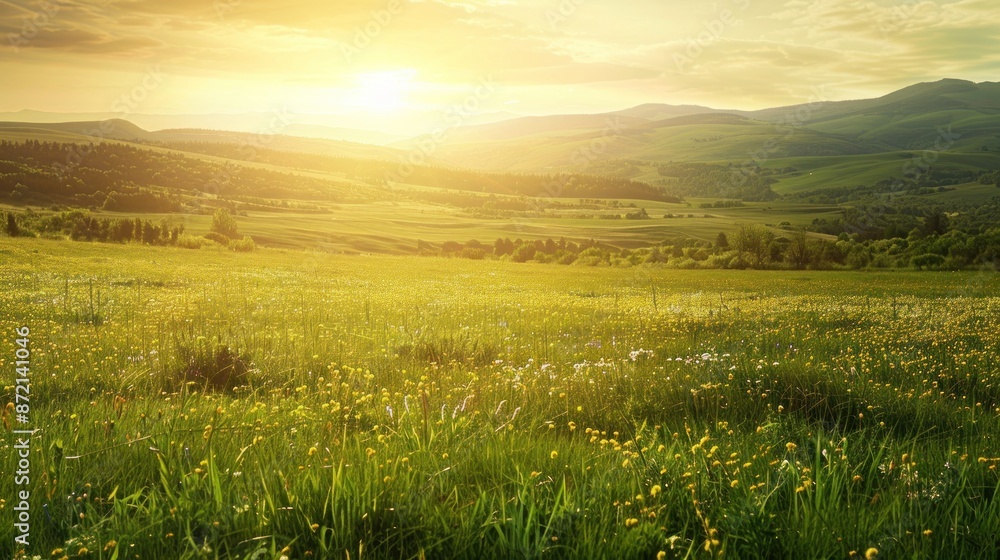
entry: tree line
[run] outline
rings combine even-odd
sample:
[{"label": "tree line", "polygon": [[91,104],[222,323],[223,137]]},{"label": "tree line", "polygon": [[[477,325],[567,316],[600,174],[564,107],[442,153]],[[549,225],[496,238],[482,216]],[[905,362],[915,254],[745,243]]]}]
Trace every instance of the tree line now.
[{"label": "tree line", "polygon": [[721,198],[745,201],[769,201],[777,199],[779,195],[771,188],[777,181],[772,175],[794,172],[793,168],[774,169],[764,168],[756,165],[748,166],[741,166],[698,163],[672,162],[658,166],[658,174],[664,177],[661,181],[667,192],[680,198],[689,197]]},{"label": "tree line", "polygon": [[165,150],[146,149],[121,143],[78,144],[36,141],[14,142],[3,140],[0,144],[0,198],[13,202],[42,204],[55,203],[90,208],[134,212],[174,212],[191,209],[216,197],[250,197],[275,200],[278,206],[285,200],[330,201],[370,200],[378,195],[375,189],[364,189],[342,182],[234,164],[214,162]]},{"label": "tree line", "polygon": [[866,240],[845,233],[835,239],[816,237],[801,227],[778,231],[760,224],[738,223],[733,231],[719,233],[713,242],[684,237],[668,238],[653,246],[633,249],[616,247],[592,240],[578,241],[559,239],[532,240],[499,238],[492,243],[447,241],[438,245],[418,240],[418,253],[422,255],[569,265],[612,266],[662,265],[675,268],[754,269],[776,269],[781,270],[892,268],[939,269],[1000,268],[1000,226],[973,235],[952,229],[945,233],[915,231],[905,238]]},{"label": "tree line", "polygon": [[150,245],[175,245],[184,231],[184,224],[173,224],[165,220],[158,223],[149,220],[124,218],[118,219],[95,217],[90,212],[79,209],[69,211],[43,214],[30,211],[23,213],[7,212],[5,230],[9,237],[28,237],[67,238],[78,241],[91,241],[117,243],[125,243],[132,242]]},{"label": "tree line", "polygon": [[240,238],[237,222],[228,209],[220,209],[215,212],[209,232],[203,237],[186,236],[184,225],[173,223],[165,219],[158,223],[140,218],[112,218],[96,217],[86,210],[74,210],[52,213],[38,213],[30,210],[22,213],[6,212],[4,231],[9,237],[40,237],[52,239],[69,239],[75,241],[117,243],[134,243],[147,245],[174,246],[196,249],[213,242],[237,251],[252,251],[257,247],[250,236]]},{"label": "tree line", "polygon": [[362,179],[377,184],[407,183],[454,190],[545,198],[628,198],[672,202],[680,202],[679,198],[663,189],[645,182],[623,177],[581,173],[539,174],[483,171],[422,164],[414,165],[404,161],[394,161],[387,159],[370,159],[283,151],[263,148],[249,150],[237,144],[198,142],[173,142],[161,144],[174,149],[240,160],[266,163],[293,168],[314,170],[343,174],[351,178]]}]

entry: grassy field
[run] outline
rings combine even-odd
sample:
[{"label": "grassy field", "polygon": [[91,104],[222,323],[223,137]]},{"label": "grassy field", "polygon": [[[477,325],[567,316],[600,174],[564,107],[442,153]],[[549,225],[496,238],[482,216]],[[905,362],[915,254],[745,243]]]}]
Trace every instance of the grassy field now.
[{"label": "grassy field", "polygon": [[[407,198],[409,188],[396,188],[397,199],[362,203],[325,204],[323,213],[290,211],[274,212],[252,210],[237,218],[240,234],[251,235],[260,246],[289,249],[313,249],[330,252],[405,254],[415,252],[419,240],[438,244],[448,241],[466,242],[472,240],[491,243],[498,238],[594,240],[620,247],[652,246],[672,237],[689,237],[712,242],[720,232],[732,233],[738,221],[774,226],[783,222],[802,227],[819,218],[831,220],[842,215],[839,207],[779,201],[768,203],[749,203],[739,208],[699,208],[701,202],[711,202],[716,199],[690,199],[690,205],[638,200],[620,199],[622,207],[591,210],[577,208],[549,209],[538,215],[519,215],[507,218],[477,218],[459,208]],[[208,234],[212,219],[211,215],[172,213],[145,213],[101,211],[97,216],[110,219],[129,218],[183,224],[186,232],[196,235]],[[608,220],[595,217],[599,212],[623,214],[644,207],[652,218],[647,220]],[[23,207],[0,204],[0,211],[23,212]],[[990,186],[981,190],[984,201],[993,194]],[[579,199],[564,199],[567,204],[578,203]],[[663,219],[668,213],[676,217]]]},{"label": "grassy field", "polygon": [[981,153],[939,152],[924,152],[913,151],[849,156],[774,158],[767,162],[765,166],[778,168],[793,167],[799,171],[794,176],[782,177],[774,187],[775,191],[782,194],[819,190],[830,187],[870,185],[890,177],[900,178],[915,166],[928,165],[951,171],[974,169],[980,166],[987,168],[1000,168],[1000,152]]},{"label": "grassy field", "polygon": [[[15,402],[16,328],[30,327],[31,510],[30,558],[143,558],[995,558],[1000,552],[1000,382],[997,365],[1000,325],[1000,278],[994,274],[701,271],[567,267],[414,257],[345,256],[266,249],[252,253],[2,238],[0,242],[0,320],[4,401]],[[0,461],[0,513],[9,520],[15,506],[14,461]],[[16,417],[7,408],[2,456],[14,456]],[[0,556],[9,558],[16,530],[9,521],[0,525]]]}]

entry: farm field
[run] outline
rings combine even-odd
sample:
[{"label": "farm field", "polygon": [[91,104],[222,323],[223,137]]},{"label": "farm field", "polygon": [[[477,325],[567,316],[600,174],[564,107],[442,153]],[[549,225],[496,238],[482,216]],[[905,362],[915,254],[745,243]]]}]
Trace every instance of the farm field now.
[{"label": "farm field", "polygon": [[[266,248],[251,252],[0,238],[0,311],[4,398],[15,403],[15,349],[28,337],[31,378],[31,552],[43,558],[926,558],[995,558],[1000,552],[1000,373],[1000,277],[976,272],[679,271],[647,266],[620,269],[401,256],[349,256]],[[2,456],[13,456],[18,418],[11,406],[4,411]],[[15,497],[13,462],[0,462],[0,497]],[[0,548],[14,542],[14,527],[0,525]]]}]

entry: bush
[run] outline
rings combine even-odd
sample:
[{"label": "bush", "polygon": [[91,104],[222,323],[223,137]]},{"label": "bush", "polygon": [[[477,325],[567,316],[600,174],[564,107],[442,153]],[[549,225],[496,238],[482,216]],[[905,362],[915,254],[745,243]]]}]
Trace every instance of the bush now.
[{"label": "bush", "polygon": [[674,259],[669,262],[667,266],[670,268],[681,269],[697,269],[701,268],[699,263],[689,257],[682,257],[679,259]]},{"label": "bush", "polygon": [[6,230],[7,234],[11,237],[17,237],[21,235],[21,231],[18,225],[15,215],[12,213],[7,213],[7,221]]},{"label": "bush", "polygon": [[941,267],[945,263],[945,258],[940,255],[928,253],[922,255],[911,257],[911,266],[920,270],[927,269],[932,269]]},{"label": "bush", "polygon": [[238,234],[238,227],[235,219],[231,214],[229,210],[224,208],[220,208],[214,213],[211,228],[211,232],[213,232],[229,238],[235,239]]},{"label": "bush", "polygon": [[216,232],[210,232],[206,234],[205,233],[204,238],[219,244],[223,246],[229,246],[230,240],[229,238]]},{"label": "bush", "polygon": [[182,368],[175,379],[182,384],[192,383],[199,386],[208,391],[218,391],[231,390],[247,384],[247,373],[249,369],[249,360],[231,349],[228,345],[217,343],[212,348],[207,345],[201,345],[194,350],[182,347],[179,351],[183,361]]},{"label": "bush", "polygon": [[530,244],[524,244],[516,248],[511,259],[515,262],[526,262],[534,258],[536,250],[534,246]]},{"label": "bush", "polygon": [[720,269],[727,269],[734,268],[735,265],[736,255],[735,251],[728,251],[726,252],[710,256],[706,262],[707,268]]},{"label": "bush", "polygon": [[255,243],[252,238],[248,236],[244,236],[243,239],[230,242],[229,247],[232,250],[239,252],[250,252],[255,251],[256,247]]},{"label": "bush", "polygon": [[466,247],[461,251],[460,256],[463,258],[475,260],[480,260],[484,259],[486,255],[486,251],[482,248],[478,248]]},{"label": "bush", "polygon": [[175,243],[179,247],[187,249],[201,249],[207,242],[207,240],[203,238],[189,235],[180,235]]},{"label": "bush", "polygon": [[563,265],[568,265],[573,263],[577,259],[577,255],[573,253],[569,252],[565,252],[558,257],[557,263]]}]

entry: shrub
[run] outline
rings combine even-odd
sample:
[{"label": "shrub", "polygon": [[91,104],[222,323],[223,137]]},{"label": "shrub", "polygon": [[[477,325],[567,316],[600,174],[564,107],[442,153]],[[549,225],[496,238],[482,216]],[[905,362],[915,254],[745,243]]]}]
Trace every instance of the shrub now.
[{"label": "shrub", "polygon": [[475,260],[481,260],[485,258],[486,252],[483,248],[477,248],[467,247],[461,251],[460,256],[464,258]]},{"label": "shrub", "polygon": [[229,247],[232,250],[240,252],[250,252],[255,251],[256,247],[255,243],[252,238],[248,236],[244,236],[242,240],[235,240],[230,242]]},{"label": "shrub", "polygon": [[205,233],[204,238],[214,242],[223,246],[228,246],[231,240],[225,236],[215,232],[210,232],[206,234]]},{"label": "shrub", "polygon": [[932,269],[941,267],[944,264],[945,260],[943,256],[935,254],[929,253],[912,257],[910,262],[912,267],[922,270],[925,269]]},{"label": "shrub", "polygon": [[229,210],[224,208],[220,208],[214,213],[211,227],[211,231],[229,238],[236,238],[238,234],[238,227],[235,219],[231,214]]},{"label": "shrub", "polygon": [[734,262],[736,259],[736,253],[733,251],[728,251],[726,252],[710,256],[706,262],[707,268],[720,269],[727,269],[734,268]]},{"label": "shrub", "polygon": [[558,257],[557,263],[563,265],[568,265],[573,263],[577,259],[577,255],[571,252],[566,251],[562,255]]},{"label": "shrub", "polygon": [[175,380],[181,384],[193,383],[209,391],[222,391],[231,390],[247,384],[248,360],[234,351],[227,345],[217,343],[213,346],[202,345],[193,350],[183,347],[179,350],[182,360],[182,367]]},{"label": "shrub", "polygon": [[7,221],[6,230],[7,234],[11,237],[17,237],[21,235],[21,231],[18,225],[15,215],[12,213],[7,213]]},{"label": "shrub", "polygon": [[207,240],[203,238],[189,235],[180,235],[175,243],[179,247],[187,249],[199,249],[207,243]]}]

